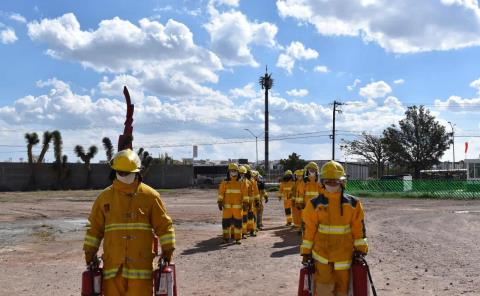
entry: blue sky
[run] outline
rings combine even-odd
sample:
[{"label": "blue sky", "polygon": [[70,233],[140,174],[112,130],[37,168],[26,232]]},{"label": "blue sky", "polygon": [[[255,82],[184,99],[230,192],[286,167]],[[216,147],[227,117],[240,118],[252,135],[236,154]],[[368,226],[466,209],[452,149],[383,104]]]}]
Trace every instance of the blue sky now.
[{"label": "blue sky", "polygon": [[[263,129],[263,97],[257,81],[267,65],[275,80],[271,96],[271,136],[278,141],[271,143],[270,159],[280,159],[295,151],[308,159],[330,159],[331,104],[334,99],[346,103],[337,122],[339,138],[352,139],[361,131],[380,134],[385,127],[401,120],[407,106],[425,104],[449,131],[448,120],[456,124],[456,160],[464,158],[464,142],[469,141],[468,158],[477,158],[480,152],[478,112],[480,108],[480,12],[477,1],[444,0],[412,1],[351,0],[333,1],[293,0],[262,1],[232,0],[176,1],[126,1],[48,1],[2,1],[0,8],[0,65],[4,70],[0,84],[0,160],[25,158],[24,132],[61,130],[64,140],[64,152],[74,162],[73,148],[76,144],[101,146],[102,137],[107,136],[115,141],[122,128],[124,113],[122,85],[129,86],[135,105],[135,145],[145,147],[156,155],[167,152],[177,159],[191,157],[192,145],[199,144],[199,157],[206,159],[248,158],[254,161],[255,145],[245,127],[260,135]],[[315,137],[289,139],[284,137],[316,131]],[[263,160],[263,142],[259,142],[259,156]],[[451,160],[453,152],[447,151],[443,160]],[[337,158],[343,160],[344,156],[338,148]],[[106,158],[102,150],[96,160]],[[50,151],[46,159],[53,160]]]}]

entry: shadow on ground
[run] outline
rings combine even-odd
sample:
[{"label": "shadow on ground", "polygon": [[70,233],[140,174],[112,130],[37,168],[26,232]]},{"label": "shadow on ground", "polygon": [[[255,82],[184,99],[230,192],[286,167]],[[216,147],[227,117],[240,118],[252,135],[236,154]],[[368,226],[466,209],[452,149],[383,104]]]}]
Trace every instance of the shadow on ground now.
[{"label": "shadow on ground", "polygon": [[301,237],[296,230],[294,230],[289,227],[282,226],[273,233],[282,239],[282,241],[274,243],[272,247],[274,249],[282,249],[271,253],[271,258],[278,258],[295,254],[299,254],[299,247],[301,243]]},{"label": "shadow on ground", "polygon": [[180,254],[185,255],[190,255],[198,253],[203,253],[221,250],[222,249],[224,249],[229,246],[234,245],[234,241],[233,243],[232,239],[230,243],[222,243],[222,238],[221,236],[217,236],[197,243],[194,247],[185,250]]}]

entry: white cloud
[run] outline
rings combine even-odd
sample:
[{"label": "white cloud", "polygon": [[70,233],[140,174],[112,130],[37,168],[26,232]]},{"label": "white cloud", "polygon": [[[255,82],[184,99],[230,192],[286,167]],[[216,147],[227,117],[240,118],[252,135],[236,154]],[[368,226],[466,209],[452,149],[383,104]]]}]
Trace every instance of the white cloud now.
[{"label": "white cloud", "polygon": [[47,54],[55,58],[80,62],[84,67],[91,68],[99,72],[107,72],[133,75],[149,91],[161,96],[184,97],[208,95],[215,93],[212,89],[202,86],[204,82],[215,83],[219,80],[216,71],[223,69],[219,58],[213,53],[206,49],[196,45],[193,41],[193,35],[189,28],[183,24],[171,19],[164,24],[146,19],[140,19],[138,26],[118,17],[108,20],[101,21],[97,29],[87,31],[81,30],[80,25],[74,14],[70,13],[55,19],[44,19],[40,21],[35,21],[28,24],[28,33],[31,39],[37,41],[45,43],[48,47]]},{"label": "white cloud", "polygon": [[237,7],[239,6],[239,1],[241,0],[214,0],[215,3],[216,1],[216,3],[225,5]]},{"label": "white cloud", "polygon": [[394,80],[394,84],[404,84],[405,80],[404,82],[404,79],[396,79],[398,80]]},{"label": "white cloud", "polygon": [[[67,83],[54,78],[46,81],[39,81],[36,86],[45,89],[44,94],[36,96],[28,95],[7,106],[0,107],[0,121],[4,127],[14,126],[18,129],[29,130],[60,130],[64,136],[64,141],[70,152],[75,144],[96,145],[101,147],[101,138],[108,135],[114,142],[122,130],[125,113],[125,105],[122,92],[123,84],[127,83],[135,106],[134,125],[135,145],[147,147],[154,153],[167,152],[177,157],[190,157],[192,143],[203,143],[226,142],[233,138],[251,139],[245,133],[244,128],[248,128],[257,134],[262,132],[264,121],[264,99],[261,90],[255,92],[253,83],[229,92],[245,98],[234,103],[226,103],[214,100],[170,100],[146,95],[143,87],[133,76],[119,75],[113,80],[104,77],[99,83],[100,99],[74,92]],[[272,92],[270,98],[270,129],[272,137],[298,133],[298,119],[302,118],[302,128],[309,131],[327,131],[319,137],[293,140],[272,141],[271,159],[285,158],[291,151],[293,145],[301,148],[294,150],[307,158],[317,158],[330,150],[321,148],[325,145],[329,146],[328,131],[331,127],[332,106],[325,106],[312,102],[297,102],[288,100]],[[393,123],[403,116],[404,108],[396,98],[387,97],[382,105],[371,99],[364,102],[347,102],[337,120],[338,129],[378,131]],[[236,144],[201,146],[201,157],[222,159],[245,157],[254,159],[254,143],[246,143],[241,145]],[[1,137],[5,144],[23,141],[21,135]],[[182,143],[186,147],[171,147]],[[72,154],[70,159],[77,159]]]},{"label": "white cloud", "polygon": [[249,65],[255,67],[259,65],[255,59],[251,52],[251,46],[255,45],[273,47],[276,45],[275,37],[278,30],[277,26],[271,23],[265,22],[260,23],[254,22],[250,22],[244,14],[238,11],[233,10],[221,13],[210,3],[209,6],[210,20],[204,26],[210,35],[211,49],[221,58],[223,63],[230,66],[243,65]]},{"label": "white cloud", "polygon": [[352,85],[347,86],[347,88],[350,92],[351,91],[355,88],[356,88],[359,83],[361,83],[361,80],[357,78],[356,78],[352,84]]},{"label": "white cloud", "polygon": [[382,81],[377,81],[369,84],[364,87],[360,88],[359,95],[366,98],[382,98],[386,96],[388,94],[392,92],[391,88],[386,82]]},{"label": "white cloud", "polygon": [[25,17],[17,13],[13,13],[11,14],[10,14],[9,18],[15,21],[22,23],[26,23],[27,21]]},{"label": "white cloud", "polygon": [[480,94],[480,78],[476,80],[471,82],[470,85],[472,87],[476,89],[478,94]]},{"label": "white cloud", "polygon": [[328,73],[330,71],[327,66],[317,66],[314,68],[314,72],[324,73]]},{"label": "white cloud", "polygon": [[293,41],[285,50],[285,52],[279,55],[276,66],[284,69],[290,74],[295,65],[295,61],[300,60],[304,60],[315,59],[318,57],[318,53],[315,49],[305,48],[301,42]]},{"label": "white cloud", "polygon": [[[406,53],[423,52],[435,50],[448,50],[480,45],[480,11],[476,0],[467,0],[419,1],[415,0],[393,1],[354,0],[336,1],[294,0],[277,0],[277,7],[281,17],[292,17],[302,23],[306,22],[312,24],[320,34],[330,36],[345,36],[360,37],[366,42],[375,42],[387,51],[397,53]],[[411,13],[414,7],[415,13]]]},{"label": "white cloud", "polygon": [[[473,98],[469,99],[465,98],[465,99],[458,96],[450,96],[447,100],[443,101],[439,99],[435,100],[435,106],[439,108],[441,110],[443,110],[447,108],[457,108],[452,110],[457,112],[464,111],[468,111],[468,107],[478,107],[480,104],[480,98]],[[474,109],[476,110],[470,110],[478,113],[478,109]]]},{"label": "white cloud", "polygon": [[11,28],[7,28],[7,29],[0,31],[0,42],[4,44],[9,44],[14,43],[18,39],[16,35],[14,30]]},{"label": "white cloud", "polygon": [[308,95],[309,93],[310,92],[306,89],[293,89],[285,92],[290,96],[299,97],[303,97]]},{"label": "white cloud", "polygon": [[257,96],[257,92],[254,89],[254,85],[253,83],[249,83],[242,88],[236,88],[232,89],[229,91],[232,96],[232,97],[236,98],[240,97],[249,98],[253,98]]}]

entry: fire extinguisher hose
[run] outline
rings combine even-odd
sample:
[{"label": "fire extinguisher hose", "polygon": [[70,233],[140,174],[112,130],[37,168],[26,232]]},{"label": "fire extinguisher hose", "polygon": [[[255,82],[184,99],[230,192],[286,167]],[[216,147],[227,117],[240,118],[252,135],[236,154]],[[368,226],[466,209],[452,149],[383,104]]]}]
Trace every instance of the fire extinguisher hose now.
[{"label": "fire extinguisher hose", "polygon": [[369,266],[364,258],[362,258],[362,261],[365,265],[367,269],[367,272],[370,284],[372,289],[373,295],[373,296],[377,296],[376,290],[374,286],[373,280],[371,274]]}]

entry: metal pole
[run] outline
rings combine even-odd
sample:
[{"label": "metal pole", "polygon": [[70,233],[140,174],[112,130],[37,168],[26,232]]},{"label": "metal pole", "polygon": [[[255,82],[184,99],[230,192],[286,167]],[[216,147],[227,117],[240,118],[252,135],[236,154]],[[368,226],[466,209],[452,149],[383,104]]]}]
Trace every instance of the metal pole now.
[{"label": "metal pole", "polygon": [[335,126],[336,110],[336,106],[337,102],[335,101],[334,100],[333,115],[333,119],[332,136],[332,160],[335,160]]},{"label": "metal pole", "polygon": [[258,167],[258,138],[259,137],[255,136],[256,140],[256,167]]},{"label": "metal pole", "polygon": [[265,172],[268,177],[269,175],[269,121],[268,102],[268,87],[266,87],[265,90]]},{"label": "metal pole", "polygon": [[454,142],[455,144],[454,132],[454,128],[455,124],[451,124],[453,123],[449,121],[448,122],[450,125],[452,129],[452,138],[453,154],[453,169],[455,169],[455,147]]}]

